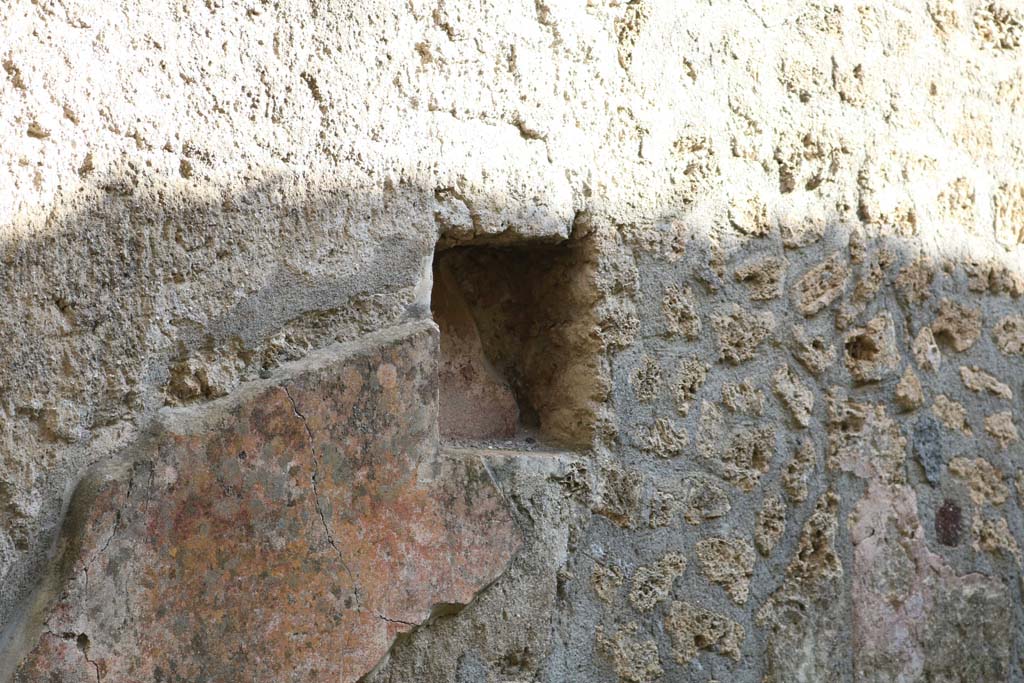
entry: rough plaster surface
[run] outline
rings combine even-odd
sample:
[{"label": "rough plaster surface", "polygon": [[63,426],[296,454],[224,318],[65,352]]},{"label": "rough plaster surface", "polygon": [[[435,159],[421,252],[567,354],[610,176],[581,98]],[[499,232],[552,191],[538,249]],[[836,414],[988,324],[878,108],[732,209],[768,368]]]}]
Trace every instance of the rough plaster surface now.
[{"label": "rough plaster surface", "polygon": [[[110,3],[13,0],[0,7],[0,285],[5,305],[0,352],[0,621],[8,627],[47,566],[71,490],[86,469],[136,441],[160,408],[214,400],[312,350],[428,315],[434,244],[570,242],[587,257],[551,261],[566,270],[546,278],[545,331],[566,330],[554,348],[579,351],[542,404],[557,433],[590,437],[567,456],[501,456],[496,476],[528,539],[504,576],[460,614],[434,622],[398,644],[371,676],[376,680],[929,680],[1022,680],[1021,512],[1024,250],[1024,9],[1010,0],[899,2],[386,2]],[[742,548],[735,564],[701,561],[703,547]]]}]

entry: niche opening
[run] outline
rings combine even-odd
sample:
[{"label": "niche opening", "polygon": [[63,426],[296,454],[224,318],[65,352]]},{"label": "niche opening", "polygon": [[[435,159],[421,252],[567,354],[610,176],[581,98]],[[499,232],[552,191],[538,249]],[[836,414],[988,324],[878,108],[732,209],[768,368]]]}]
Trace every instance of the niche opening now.
[{"label": "niche opening", "polygon": [[589,253],[582,243],[570,241],[555,245],[505,246],[457,246],[435,252],[431,312],[441,331],[439,428],[443,439],[459,442],[495,442],[512,447],[537,441],[571,447],[586,447],[593,443],[598,408],[607,396],[607,381],[603,381],[601,344],[592,318],[597,297]]}]

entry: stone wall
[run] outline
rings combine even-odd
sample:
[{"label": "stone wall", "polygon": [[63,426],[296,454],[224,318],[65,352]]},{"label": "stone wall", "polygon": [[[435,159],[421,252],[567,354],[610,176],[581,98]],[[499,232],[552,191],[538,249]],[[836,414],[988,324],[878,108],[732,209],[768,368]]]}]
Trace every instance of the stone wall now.
[{"label": "stone wall", "polygon": [[[437,581],[372,644],[324,636],[323,648],[360,663],[339,673],[320,651],[261,665],[258,651],[235,667],[258,680],[618,681],[1023,680],[1024,447],[1019,440],[1024,351],[1024,9],[1009,0],[929,0],[925,2],[600,1],[576,2],[88,2],[84,0],[12,0],[0,9],[0,284],[5,304],[0,353],[0,674],[30,681],[50,670],[116,682],[140,675],[111,652],[171,657],[191,627],[176,622],[166,651],[154,655],[139,634],[166,617],[102,596],[155,590],[141,574],[75,573],[101,559],[83,551],[102,529],[133,528],[82,502],[93,481],[120,481],[164,424],[202,423],[326,354],[377,353],[402,330],[428,329],[437,269],[460,306],[461,328],[435,310],[443,338],[423,354],[427,428],[363,416],[325,441],[326,454],[367,433],[391,439],[369,469],[406,483],[408,462],[462,463],[419,472],[444,529],[475,529],[473,511],[453,490],[493,500],[492,528],[506,530],[508,556],[484,566],[448,534],[433,553],[391,553],[379,566],[411,582],[440,558],[468,582]],[[164,681],[231,676],[231,653],[210,651]],[[500,423],[503,431],[435,433],[458,400],[482,409],[472,428]],[[169,495],[156,478],[123,499],[137,522]],[[188,475],[196,504],[231,492],[201,479],[204,464]],[[367,611],[324,582],[337,607],[323,618]],[[395,496],[384,515],[402,529],[415,515]],[[291,539],[313,548],[334,540],[325,506],[324,537]],[[86,623],[71,617],[109,602],[121,606]],[[191,592],[181,614],[209,607],[207,592]],[[327,568],[311,559],[295,572],[314,581]],[[267,603],[286,620],[319,612]]]}]

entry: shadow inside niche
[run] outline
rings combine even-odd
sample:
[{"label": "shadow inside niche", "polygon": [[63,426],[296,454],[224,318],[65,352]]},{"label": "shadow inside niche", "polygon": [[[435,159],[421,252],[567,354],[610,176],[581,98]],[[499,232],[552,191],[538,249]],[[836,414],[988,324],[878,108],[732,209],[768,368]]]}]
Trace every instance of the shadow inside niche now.
[{"label": "shadow inside niche", "polygon": [[592,285],[593,263],[585,243],[570,240],[556,245],[490,246],[460,246],[436,252],[431,308],[441,333],[440,404],[439,426],[442,437],[450,441],[492,442],[515,447],[529,447],[538,440],[569,447],[586,447],[592,444],[598,402],[604,398],[600,369],[601,347],[592,333],[596,290]]}]

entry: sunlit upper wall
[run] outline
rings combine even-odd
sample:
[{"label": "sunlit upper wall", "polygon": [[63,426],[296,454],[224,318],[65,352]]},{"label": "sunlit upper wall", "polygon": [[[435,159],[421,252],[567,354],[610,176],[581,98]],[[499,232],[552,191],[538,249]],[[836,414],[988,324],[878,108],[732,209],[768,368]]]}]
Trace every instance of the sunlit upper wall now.
[{"label": "sunlit upper wall", "polygon": [[802,213],[847,222],[868,221],[937,249],[1020,242],[1012,226],[1021,202],[1022,59],[984,15],[963,3],[841,3],[829,8],[781,3],[509,3],[473,8],[435,3],[164,3],[24,2],[6,3],[0,25],[3,58],[0,171],[11,190],[0,195],[0,221],[7,236],[54,228],[129,184],[135,201],[153,203],[172,215],[177,204],[210,202],[267,183],[269,203],[299,204],[345,189],[367,197],[401,183],[438,196],[442,224],[455,232],[564,234],[575,211],[608,217],[627,237],[666,217],[687,217],[713,231],[734,232],[729,209],[742,213],[752,201],[774,218]]}]

